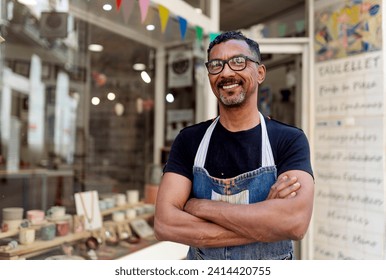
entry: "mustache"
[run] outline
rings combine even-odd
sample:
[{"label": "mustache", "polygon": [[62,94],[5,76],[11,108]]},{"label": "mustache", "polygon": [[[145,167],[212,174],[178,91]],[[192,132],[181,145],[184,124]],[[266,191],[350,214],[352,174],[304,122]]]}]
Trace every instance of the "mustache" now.
[{"label": "mustache", "polygon": [[224,79],[220,81],[217,85],[219,87],[221,87],[225,85],[234,84],[236,83],[239,84],[243,83],[239,80],[235,79]]}]

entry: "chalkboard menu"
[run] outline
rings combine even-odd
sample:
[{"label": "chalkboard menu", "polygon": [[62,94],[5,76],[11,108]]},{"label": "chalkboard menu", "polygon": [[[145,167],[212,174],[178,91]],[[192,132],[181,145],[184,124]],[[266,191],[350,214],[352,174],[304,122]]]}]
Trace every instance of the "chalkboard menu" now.
[{"label": "chalkboard menu", "polygon": [[314,259],[383,259],[385,231],[384,184],[383,162],[384,158],[384,112],[383,65],[381,52],[370,52],[362,54],[329,61],[316,63],[315,70],[315,125],[314,152],[315,162],[314,166],[316,183],[314,217]]}]

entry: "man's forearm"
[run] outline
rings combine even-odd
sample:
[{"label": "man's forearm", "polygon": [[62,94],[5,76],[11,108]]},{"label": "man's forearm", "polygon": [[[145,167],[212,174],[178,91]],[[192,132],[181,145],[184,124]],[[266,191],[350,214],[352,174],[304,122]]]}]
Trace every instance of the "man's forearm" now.
[{"label": "man's forearm", "polygon": [[156,235],[157,239],[161,240],[177,242],[196,247],[214,247],[233,246],[247,244],[252,242],[255,240],[244,237],[232,231],[221,226],[197,217],[183,211],[179,211],[178,216],[174,211],[174,217],[165,221],[155,220]]},{"label": "man's forearm", "polygon": [[[254,241],[271,242],[288,239],[297,240],[301,239],[307,230],[312,212],[313,190],[313,182],[312,177],[304,172],[296,172],[290,171],[288,174],[290,178],[300,177],[300,181],[283,179],[279,179],[278,184],[284,184],[283,195],[273,196],[277,199],[269,199],[258,203],[243,205],[231,204],[226,202],[201,199],[190,199],[185,205],[184,210],[192,215],[216,224],[246,238],[253,239]],[[292,191],[296,191],[296,195],[292,196]],[[284,197],[287,195],[288,200]]]}]

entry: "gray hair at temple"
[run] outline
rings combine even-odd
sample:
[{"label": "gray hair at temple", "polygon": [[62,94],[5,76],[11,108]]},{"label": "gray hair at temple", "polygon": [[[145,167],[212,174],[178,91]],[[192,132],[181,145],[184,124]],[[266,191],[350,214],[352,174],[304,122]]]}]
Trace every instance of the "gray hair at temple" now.
[{"label": "gray hair at temple", "polygon": [[210,43],[207,51],[208,59],[209,60],[210,53],[212,48],[216,45],[230,40],[241,40],[245,41],[248,45],[251,51],[255,56],[256,61],[260,63],[261,63],[261,55],[259,45],[258,43],[251,39],[250,39],[243,35],[241,31],[227,31],[225,32],[220,34],[211,42]]}]

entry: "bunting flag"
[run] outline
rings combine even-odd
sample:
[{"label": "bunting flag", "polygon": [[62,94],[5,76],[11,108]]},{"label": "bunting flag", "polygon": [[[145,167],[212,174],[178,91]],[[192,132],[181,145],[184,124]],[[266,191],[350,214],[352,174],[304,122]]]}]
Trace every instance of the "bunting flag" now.
[{"label": "bunting flag", "polygon": [[182,40],[186,40],[185,39],[187,28],[187,21],[186,19],[179,16],[178,16],[180,31],[180,33]]},{"label": "bunting flag", "polygon": [[197,40],[201,42],[203,39],[203,28],[199,26],[196,26],[196,36]]},{"label": "bunting flag", "polygon": [[158,8],[160,17],[161,25],[161,29],[163,34],[166,29],[167,23],[168,23],[169,15],[169,10],[165,7],[161,5],[158,6]]},{"label": "bunting flag", "polygon": [[119,10],[122,2],[122,0],[116,0],[116,6],[117,10]]},{"label": "bunting flag", "polygon": [[278,29],[278,36],[280,37],[284,37],[286,34],[286,28],[287,28],[286,24],[279,24]]},{"label": "bunting flag", "polygon": [[210,42],[211,42],[219,35],[221,34],[218,32],[216,33],[211,33],[209,34]]},{"label": "bunting flag", "polygon": [[140,9],[141,13],[141,22],[143,23],[145,21],[147,14],[150,2],[150,0],[139,0]]},{"label": "bunting flag", "polygon": [[125,23],[127,24],[132,11],[133,10],[134,0],[123,0],[122,5],[123,18]]},{"label": "bunting flag", "polygon": [[303,32],[305,29],[305,21],[303,20],[299,20],[295,22],[295,26],[297,34],[298,33]]}]

